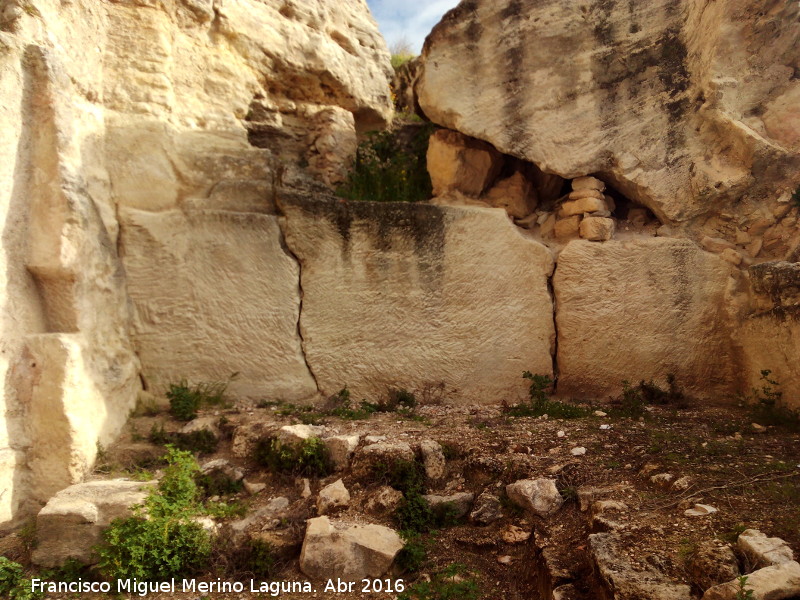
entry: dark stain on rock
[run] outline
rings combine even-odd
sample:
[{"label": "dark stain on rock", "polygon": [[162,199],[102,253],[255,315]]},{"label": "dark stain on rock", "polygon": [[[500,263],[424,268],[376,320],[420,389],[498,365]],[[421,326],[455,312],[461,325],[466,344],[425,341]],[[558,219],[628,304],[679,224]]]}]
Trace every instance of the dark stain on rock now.
[{"label": "dark stain on rock", "polygon": [[[503,53],[503,60],[500,70],[504,92],[504,123],[507,134],[507,151],[513,155],[524,154],[524,145],[527,137],[526,132],[525,120],[521,114],[524,100],[525,48],[526,40],[516,36],[510,36],[505,39],[511,44]],[[522,0],[510,0],[500,14],[508,30],[517,30],[521,27],[520,23],[523,18]]]},{"label": "dark stain on rock", "polygon": [[597,0],[592,7],[591,13],[596,20],[596,24],[594,28],[593,33],[598,42],[604,45],[609,45],[613,43],[615,39],[614,30],[614,24],[612,18],[612,14],[617,4],[617,0]]},{"label": "dark stain on rock", "polygon": [[309,197],[295,194],[285,196],[280,204],[297,207],[316,218],[326,220],[335,227],[342,239],[342,252],[346,255],[350,254],[354,231],[364,232],[377,253],[383,255],[374,257],[374,264],[383,265],[388,269],[395,260],[388,254],[396,249],[396,239],[412,240],[414,252],[423,285],[430,289],[440,289],[443,275],[444,263],[446,216],[444,209],[435,205],[399,202],[347,202],[331,197]]}]

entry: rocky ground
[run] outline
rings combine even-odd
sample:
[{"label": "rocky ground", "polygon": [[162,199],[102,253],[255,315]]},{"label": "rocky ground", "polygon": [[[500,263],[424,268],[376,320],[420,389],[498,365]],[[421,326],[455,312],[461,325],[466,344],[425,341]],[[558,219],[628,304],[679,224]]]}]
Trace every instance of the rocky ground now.
[{"label": "rocky ground", "polygon": [[[736,539],[748,528],[784,539],[792,549],[800,546],[800,434],[782,426],[761,426],[746,407],[648,406],[642,416],[623,416],[608,407],[591,407],[587,416],[571,419],[511,415],[506,406],[460,407],[423,403],[412,411],[376,413],[354,421],[283,405],[265,403],[260,406],[208,409],[187,426],[153,404],[132,419],[125,435],[107,454],[95,477],[102,479],[134,475],[142,478],[159,467],[153,461],[164,449],[147,441],[150,432],[210,429],[222,440],[214,453],[200,456],[201,465],[223,458],[223,470],[244,479],[244,489],[219,501],[240,508],[237,514],[216,521],[232,540],[248,536],[270,541],[279,558],[274,580],[306,581],[298,559],[308,520],[323,512],[335,523],[375,524],[398,529],[394,511],[400,494],[387,487],[391,477],[375,467],[411,450],[426,468],[426,493],[447,497],[463,516],[418,539],[428,551],[416,572],[402,572],[396,567],[381,579],[403,579],[406,586],[433,578],[458,563],[455,582],[476,582],[479,598],[698,598],[705,589],[771,563]],[[325,478],[273,473],[256,463],[253,452],[258,440],[273,433],[284,437],[313,435],[340,440],[327,444],[342,469]],[[315,593],[281,594],[284,598],[391,598],[398,593],[326,592],[317,584]],[[4,554],[23,563],[29,560],[24,532],[4,539]],[[220,574],[227,566],[224,551],[213,558],[215,571],[199,578],[249,581],[250,577]],[[212,598],[259,597],[245,592],[207,595]],[[165,593],[153,597],[199,598],[202,594]],[[715,596],[710,591],[706,598],[736,598],[733,594]],[[284,428],[305,421],[310,427]],[[358,441],[352,459],[348,451]]]}]

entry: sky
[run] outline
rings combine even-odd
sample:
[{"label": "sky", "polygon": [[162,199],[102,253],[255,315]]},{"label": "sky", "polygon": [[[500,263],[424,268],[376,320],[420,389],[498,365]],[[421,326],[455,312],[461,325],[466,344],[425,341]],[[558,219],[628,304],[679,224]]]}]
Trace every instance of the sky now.
[{"label": "sky", "polygon": [[399,41],[408,41],[414,53],[420,53],[426,36],[448,10],[456,6],[460,0],[367,0],[371,10],[390,49]]}]

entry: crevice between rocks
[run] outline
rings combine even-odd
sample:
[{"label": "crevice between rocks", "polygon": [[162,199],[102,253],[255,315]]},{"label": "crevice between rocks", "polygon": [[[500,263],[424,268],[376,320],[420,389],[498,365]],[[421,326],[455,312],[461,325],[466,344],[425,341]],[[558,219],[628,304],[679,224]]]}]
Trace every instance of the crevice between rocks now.
[{"label": "crevice between rocks", "polygon": [[559,336],[557,318],[557,302],[556,295],[553,283],[554,277],[559,264],[555,261],[552,273],[548,276],[547,281],[548,291],[551,298],[554,333],[553,343],[551,348],[553,379],[553,394],[557,394],[559,375],[558,352]]},{"label": "crevice between rocks", "polygon": [[303,315],[304,295],[304,291],[302,282],[303,272],[303,264],[301,259],[293,252],[288,243],[285,229],[288,218],[281,208],[277,191],[276,189],[273,194],[275,199],[278,226],[281,234],[280,243],[283,250],[298,264],[298,280],[297,284],[299,299],[299,307],[296,328],[303,360],[314,383],[317,393],[321,392],[318,379],[308,359],[306,348],[306,343],[302,332],[301,321]]}]

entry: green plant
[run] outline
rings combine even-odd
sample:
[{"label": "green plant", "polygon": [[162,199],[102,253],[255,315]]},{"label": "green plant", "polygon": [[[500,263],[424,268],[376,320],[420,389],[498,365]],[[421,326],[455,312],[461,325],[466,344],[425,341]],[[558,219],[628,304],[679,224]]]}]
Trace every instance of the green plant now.
[{"label": "green plant", "polygon": [[783,404],[783,392],[779,389],[780,383],[771,377],[772,370],[761,370],[760,375],[760,387],[752,389],[749,401],[753,418],[763,425],[781,426],[794,431],[800,431],[800,411],[791,409]]},{"label": "green plant", "polygon": [[406,592],[398,596],[398,600],[476,600],[479,596],[479,588],[475,580],[463,578],[468,573],[465,565],[454,563],[442,571],[433,575],[430,581],[423,581],[410,586]]},{"label": "green plant", "polygon": [[747,589],[748,576],[741,576],[737,578],[737,592],[734,600],[754,600],[754,591],[751,589]]},{"label": "green plant", "polygon": [[421,569],[427,560],[428,556],[428,542],[422,535],[415,531],[401,530],[400,535],[404,542],[404,546],[398,554],[396,560],[396,564],[403,572],[410,573],[416,573]]},{"label": "green plant", "polygon": [[738,539],[741,534],[749,528],[743,523],[739,523],[735,525],[729,530],[721,533],[716,536],[729,543],[735,543]]},{"label": "green plant", "polygon": [[148,496],[143,506],[134,507],[134,515],[128,518],[114,520],[103,534],[103,543],[97,549],[100,570],[106,577],[122,579],[133,578],[155,580],[163,580],[197,571],[203,567],[210,553],[210,539],[208,533],[192,519],[200,510],[195,476],[199,469],[196,461],[190,453],[169,447],[166,458],[167,466],[157,489]]},{"label": "green plant", "polygon": [[429,531],[436,525],[436,516],[432,508],[426,499],[419,493],[407,493],[402,500],[394,512],[394,516],[401,530],[411,531],[420,533]]},{"label": "green plant", "polygon": [[25,577],[22,566],[4,557],[0,557],[0,597],[6,598],[10,600],[35,600],[42,597],[43,593],[33,591],[31,580]]},{"label": "green plant", "polygon": [[219,443],[218,438],[211,431],[204,429],[184,433],[182,432],[166,432],[162,423],[158,427],[154,424],[151,429],[148,439],[151,443],[159,445],[171,445],[181,450],[189,451],[201,455],[214,453]]},{"label": "green plant", "polygon": [[212,502],[208,501],[205,505],[204,509],[206,514],[212,517],[220,519],[228,519],[238,517],[243,517],[247,512],[247,507],[240,502],[232,502],[228,503],[224,502]]},{"label": "green plant", "polygon": [[531,381],[529,388],[529,402],[520,404],[506,409],[509,415],[518,417],[527,416],[541,416],[546,414],[550,417],[564,419],[571,419],[587,417],[592,411],[588,408],[549,399],[548,393],[553,383],[552,379],[546,375],[533,374],[526,370],[522,377]]},{"label": "green plant", "polygon": [[226,496],[238,493],[243,489],[243,484],[241,480],[236,480],[225,473],[221,470],[215,470],[208,473],[198,473],[195,477],[195,481],[201,492],[202,496],[206,498],[216,496]]},{"label": "green plant", "polygon": [[171,383],[166,394],[170,404],[170,412],[177,420],[189,421],[195,418],[199,409],[203,406],[220,405],[223,401],[225,392],[230,383],[238,376],[238,372],[230,375],[226,381],[212,382],[201,382],[191,387],[185,378],[178,383]]},{"label": "green plant", "polygon": [[427,170],[426,152],[429,138],[433,130],[432,126],[420,125],[414,135],[407,141],[401,140],[397,131],[371,132],[358,148],[354,165],[345,182],[337,191],[340,196],[349,200],[385,202],[415,202],[429,199],[432,194],[431,182]]},{"label": "green plant", "polygon": [[294,475],[306,475],[323,477],[331,473],[332,468],[327,449],[320,438],[312,437],[304,440],[298,444],[285,444],[272,436],[259,441],[256,447],[254,457],[257,462],[272,471],[280,473],[288,473]]}]

